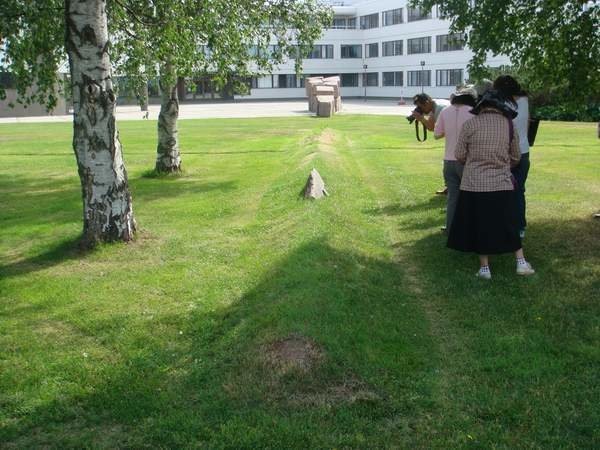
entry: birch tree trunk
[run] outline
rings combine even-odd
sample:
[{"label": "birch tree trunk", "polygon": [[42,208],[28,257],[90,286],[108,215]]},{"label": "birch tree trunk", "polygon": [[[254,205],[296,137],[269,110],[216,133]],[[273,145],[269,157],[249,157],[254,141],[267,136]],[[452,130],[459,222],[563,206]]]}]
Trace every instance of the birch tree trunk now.
[{"label": "birch tree trunk", "polygon": [[179,148],[177,124],[179,108],[179,103],[176,79],[171,72],[171,68],[168,64],[163,71],[160,82],[161,94],[161,107],[158,119],[158,137],[157,156],[155,168],[156,172],[179,172],[181,169],[181,161]]},{"label": "birch tree trunk", "polygon": [[116,96],[113,89],[111,67],[108,51],[109,46],[106,10],[106,0],[65,0],[66,26],[65,44],[69,59],[72,84],[74,115],[73,123],[74,131],[73,144],[82,188],[83,210],[83,244],[89,246],[102,242],[119,240],[128,241],[132,239],[136,227],[132,207],[132,201],[115,119]]},{"label": "birch tree trunk", "polygon": [[140,95],[140,105],[141,111],[146,112],[149,110],[149,98],[148,81],[146,80],[142,87]]}]

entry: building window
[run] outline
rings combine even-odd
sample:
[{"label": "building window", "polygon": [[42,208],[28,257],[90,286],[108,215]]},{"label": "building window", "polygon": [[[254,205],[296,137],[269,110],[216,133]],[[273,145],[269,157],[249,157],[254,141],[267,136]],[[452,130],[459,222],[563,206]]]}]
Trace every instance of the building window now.
[{"label": "building window", "polygon": [[337,29],[356,29],[356,17],[334,17],[332,27],[330,28]]},{"label": "building window", "polygon": [[281,88],[296,88],[297,86],[297,78],[295,74],[282,74],[278,75],[278,87]]},{"label": "building window", "polygon": [[382,56],[395,56],[402,55],[403,51],[403,40],[397,40],[395,41],[388,41],[382,43]]},{"label": "building window", "polygon": [[436,36],[436,51],[439,52],[461,50],[463,50],[465,45],[465,37],[466,37],[464,33],[456,33],[454,34],[440,35]]},{"label": "building window", "polygon": [[264,88],[272,88],[273,86],[273,78],[272,74],[267,76],[257,78],[255,87],[261,89]]},{"label": "building window", "polygon": [[436,70],[436,82],[437,86],[457,86],[462,84],[463,80],[463,69],[446,69],[442,70]]},{"label": "building window", "polygon": [[358,82],[359,78],[358,73],[343,73],[345,74],[341,74],[341,87],[358,87]]},{"label": "building window", "polygon": [[421,20],[431,19],[431,11],[424,10],[420,8],[414,8],[408,7],[407,9],[408,21],[409,22]]},{"label": "building window", "polygon": [[403,73],[402,71],[399,71],[395,72],[383,72],[383,86],[403,86]]},{"label": "building window", "polygon": [[377,87],[379,85],[378,76],[378,72],[375,72],[371,73],[363,73],[363,86],[373,87]]},{"label": "building window", "polygon": [[341,45],[341,58],[362,58],[362,45],[358,44],[359,45]]},{"label": "building window", "polygon": [[[248,53],[249,57],[257,59],[258,58],[270,58],[278,52],[279,52],[279,47],[276,45],[270,45],[265,48],[260,47],[255,45],[249,46]],[[209,57],[208,55],[205,57]]]},{"label": "building window", "polygon": [[307,59],[333,59],[333,45],[326,44],[328,45],[315,45],[312,51],[307,55]]},{"label": "building window", "polygon": [[365,44],[365,50],[366,58],[371,58],[380,56],[379,55],[379,47],[378,43],[372,43],[370,44]]},{"label": "building window", "polygon": [[403,23],[403,11],[401,7],[397,9],[390,10],[382,12],[382,26],[389,26]]},{"label": "building window", "polygon": [[407,54],[431,53],[431,37],[425,37],[423,38],[416,38],[407,40]]},{"label": "building window", "polygon": [[378,12],[373,14],[362,16],[360,18],[360,29],[369,29],[376,28],[380,25],[378,24],[379,20],[379,16]]},{"label": "building window", "polygon": [[430,74],[431,70],[417,70],[415,71],[408,71],[407,76],[408,86],[431,86]]}]

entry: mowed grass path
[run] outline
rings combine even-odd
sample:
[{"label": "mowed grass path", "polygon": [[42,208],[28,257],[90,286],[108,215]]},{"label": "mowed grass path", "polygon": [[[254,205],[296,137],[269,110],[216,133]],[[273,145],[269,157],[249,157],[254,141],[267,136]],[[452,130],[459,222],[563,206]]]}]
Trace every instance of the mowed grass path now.
[{"label": "mowed grass path", "polygon": [[[476,280],[477,257],[448,250],[439,229],[444,220],[444,199],[432,194],[441,184],[442,142],[417,143],[402,117],[341,116],[328,120],[301,118],[241,120],[189,120],[179,122],[184,175],[162,179],[147,176],[154,163],[155,123],[144,121],[119,123],[139,230],[135,243],[106,245],[84,255],[76,250],[81,228],[80,188],[71,147],[71,124],[0,125],[0,448],[113,448],[117,447],[218,448],[596,448],[600,447],[600,222],[590,218],[600,207],[600,147],[593,124],[542,123],[533,152],[528,188],[528,227],[524,250],[538,272],[531,278],[516,277],[512,255],[492,258],[493,281]],[[283,367],[273,360],[273,348],[289,337],[310,344],[313,358],[305,368]],[[331,196],[316,203],[297,197],[312,166],[321,171]]]}]

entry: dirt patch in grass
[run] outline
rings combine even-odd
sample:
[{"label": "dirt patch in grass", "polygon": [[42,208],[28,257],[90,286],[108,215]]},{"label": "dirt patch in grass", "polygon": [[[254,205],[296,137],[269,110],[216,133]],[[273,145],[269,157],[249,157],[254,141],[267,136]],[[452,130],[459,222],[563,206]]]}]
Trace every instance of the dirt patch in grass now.
[{"label": "dirt patch in grass", "polygon": [[318,365],[324,358],[324,352],[315,342],[301,335],[292,335],[282,339],[277,340],[267,345],[264,350],[264,355],[266,363],[279,375],[284,375],[291,372],[308,372]]},{"label": "dirt patch in grass", "polygon": [[[325,379],[319,368],[326,358],[325,350],[310,339],[301,335],[295,334],[272,342],[263,348],[265,363],[270,372],[264,380],[270,387],[270,393],[276,397],[278,401],[297,407],[331,406],[342,404],[354,403],[360,401],[375,401],[380,399],[379,395],[364,382],[353,374],[347,374],[341,379]],[[294,378],[294,382],[289,382],[289,374]]]}]

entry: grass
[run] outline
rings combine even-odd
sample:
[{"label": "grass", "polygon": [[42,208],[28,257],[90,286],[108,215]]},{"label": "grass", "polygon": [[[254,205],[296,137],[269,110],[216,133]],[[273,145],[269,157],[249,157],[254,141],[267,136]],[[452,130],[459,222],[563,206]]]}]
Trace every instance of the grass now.
[{"label": "grass", "polygon": [[[529,224],[524,250],[538,272],[531,278],[517,278],[511,255],[492,258],[493,282],[474,279],[477,257],[447,250],[439,228],[444,222],[443,199],[431,194],[441,185],[441,142],[416,143],[411,129],[399,117],[341,116],[326,120],[295,118],[243,120],[187,120],[180,123],[184,173],[176,177],[153,177],[155,125],[147,120],[119,124],[140,233],[133,244],[106,245],[84,255],[75,250],[81,230],[80,188],[71,147],[70,124],[1,125],[0,139],[0,448],[93,448],[138,447],[193,448],[598,448],[600,444],[600,318],[600,222],[590,218],[600,207],[600,154],[594,124],[542,123],[533,155],[527,195]],[[319,353],[307,368],[274,364],[274,348],[290,336]],[[300,201],[298,195],[312,166],[320,171],[332,196],[317,202]]]}]

